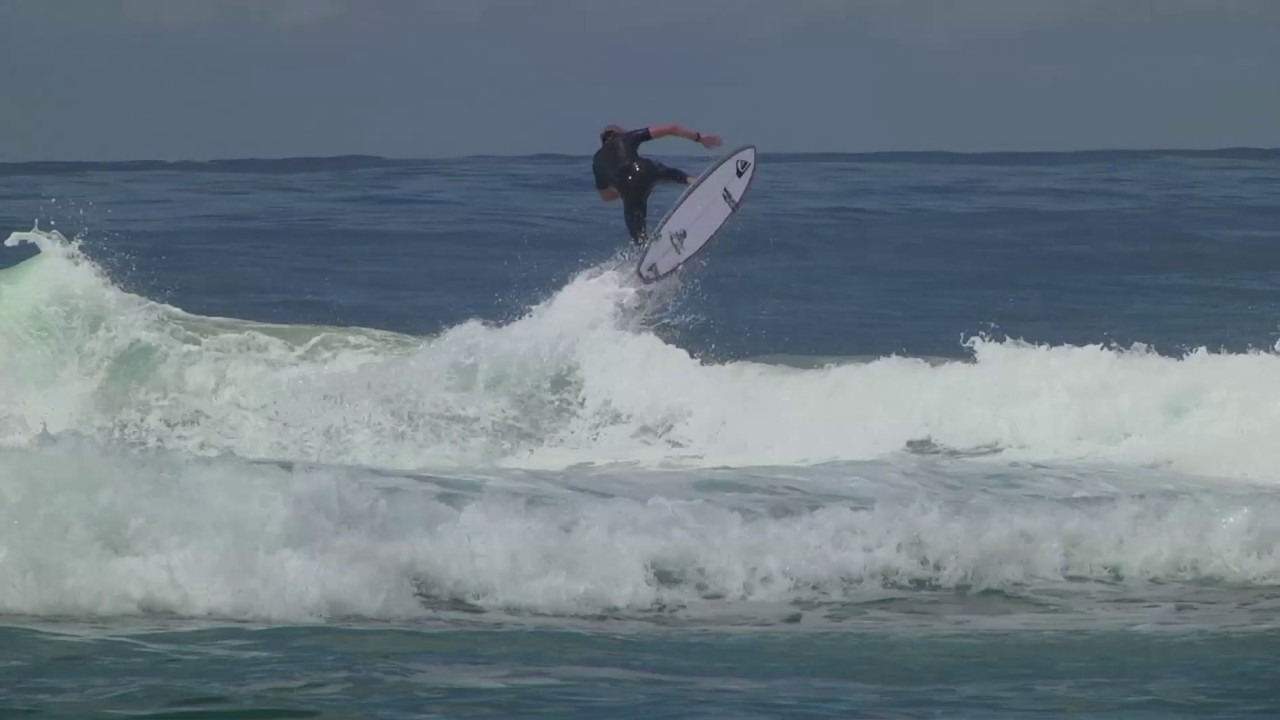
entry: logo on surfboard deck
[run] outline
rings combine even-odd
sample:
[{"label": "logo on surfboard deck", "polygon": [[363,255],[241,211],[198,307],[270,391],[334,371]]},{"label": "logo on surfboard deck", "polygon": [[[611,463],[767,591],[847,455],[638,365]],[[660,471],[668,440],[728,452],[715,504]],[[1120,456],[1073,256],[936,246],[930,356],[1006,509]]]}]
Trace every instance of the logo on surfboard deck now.
[{"label": "logo on surfboard deck", "polygon": [[668,238],[673,248],[679,254],[683,254],[684,241],[687,237],[687,231],[683,229],[668,232]]},{"label": "logo on surfboard deck", "polygon": [[739,205],[728,188],[729,187],[724,187],[722,191],[722,197],[727,204],[728,204],[732,211],[737,212]]},{"label": "logo on surfboard deck", "polygon": [[739,159],[736,163],[736,177],[741,178],[751,166],[751,162],[744,159]]}]

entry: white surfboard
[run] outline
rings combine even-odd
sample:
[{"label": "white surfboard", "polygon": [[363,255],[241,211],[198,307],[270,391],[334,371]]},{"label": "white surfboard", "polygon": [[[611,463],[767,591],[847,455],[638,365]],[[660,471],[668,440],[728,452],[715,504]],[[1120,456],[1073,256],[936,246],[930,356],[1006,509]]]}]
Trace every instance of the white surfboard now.
[{"label": "white surfboard", "polygon": [[672,273],[705,246],[738,209],[753,178],[756,167],[756,151],[754,146],[745,146],[727,155],[701,175],[692,185],[688,186],[659,224],[637,265],[637,273],[643,282],[652,283]]}]

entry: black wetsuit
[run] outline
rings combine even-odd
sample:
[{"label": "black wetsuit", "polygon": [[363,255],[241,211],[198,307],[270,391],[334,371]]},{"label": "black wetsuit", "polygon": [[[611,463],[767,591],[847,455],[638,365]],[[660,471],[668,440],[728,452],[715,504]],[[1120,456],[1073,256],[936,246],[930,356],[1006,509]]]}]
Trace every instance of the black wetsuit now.
[{"label": "black wetsuit", "polygon": [[653,139],[647,127],[616,134],[604,143],[593,158],[593,169],[597,189],[615,188],[621,197],[627,229],[634,243],[643,244],[646,234],[647,201],[653,187],[659,180],[683,184],[687,182],[688,176],[685,172],[637,155],[640,143]]}]

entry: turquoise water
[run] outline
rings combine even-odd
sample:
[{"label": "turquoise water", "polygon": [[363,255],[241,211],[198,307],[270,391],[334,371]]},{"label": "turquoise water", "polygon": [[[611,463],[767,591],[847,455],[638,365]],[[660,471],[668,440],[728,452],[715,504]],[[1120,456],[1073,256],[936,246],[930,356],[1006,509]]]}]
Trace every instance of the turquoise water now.
[{"label": "turquoise water", "polygon": [[[352,158],[200,164],[0,164],[0,219],[12,235],[0,254],[0,717],[188,717],[1231,718],[1275,715],[1280,576],[1275,435],[1279,428],[1280,155],[1269,150],[1195,153],[763,156],[750,202],[692,271],[655,289],[636,283],[619,207],[596,201],[585,157],[411,161]],[[664,188],[653,196],[653,218],[676,196]],[[705,158],[662,158],[695,171]]]}]

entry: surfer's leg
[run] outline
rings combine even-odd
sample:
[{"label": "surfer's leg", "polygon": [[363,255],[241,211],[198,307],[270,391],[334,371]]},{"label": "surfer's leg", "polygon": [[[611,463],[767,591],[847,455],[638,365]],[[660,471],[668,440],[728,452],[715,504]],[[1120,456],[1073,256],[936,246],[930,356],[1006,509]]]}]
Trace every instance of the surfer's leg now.
[{"label": "surfer's leg", "polygon": [[655,161],[651,161],[652,166],[655,179],[680,184],[690,184],[693,180],[687,173],[679,169],[669,167]]},{"label": "surfer's leg", "polygon": [[625,168],[618,179],[617,187],[623,203],[624,216],[627,228],[633,243],[641,246],[645,241],[648,198],[656,178],[652,162],[642,158]]},{"label": "surfer's leg", "polygon": [[647,209],[647,197],[634,194],[622,194],[625,223],[632,242],[637,245],[642,245],[645,240]]}]

